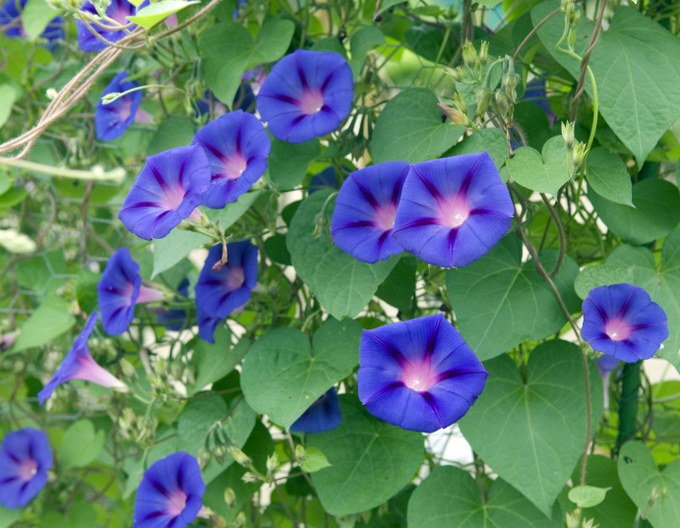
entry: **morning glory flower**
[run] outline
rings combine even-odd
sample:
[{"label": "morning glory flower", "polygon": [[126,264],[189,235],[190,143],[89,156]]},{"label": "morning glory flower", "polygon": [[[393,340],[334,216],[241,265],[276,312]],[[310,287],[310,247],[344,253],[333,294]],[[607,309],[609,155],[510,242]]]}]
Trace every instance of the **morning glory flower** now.
[{"label": "morning glory flower", "polygon": [[111,141],[122,136],[129,127],[135,121],[142,99],[142,91],[138,90],[127,94],[105,105],[103,101],[104,96],[111,93],[120,93],[138,87],[136,83],[126,80],[128,74],[124,71],[120,71],[103,91],[98,101],[95,111],[95,129],[97,138],[103,141]]},{"label": "morning glory flower", "polygon": [[488,373],[455,328],[440,314],[389,324],[363,333],[360,345],[360,368],[358,372],[358,386],[359,398],[371,414],[389,423],[406,429],[429,433],[451,425],[465,415],[483,389]]},{"label": "morning glory flower", "polygon": [[126,331],[133,319],[136,304],[160,301],[164,298],[162,292],[142,284],[142,280],[139,271],[139,265],[133,260],[128,248],[120,248],[111,256],[99,281],[97,287],[99,308],[102,314],[102,321],[105,331],[110,335],[117,335]]},{"label": "morning glory flower", "polygon": [[199,329],[199,337],[205,341],[210,343],[214,343],[214,334],[218,325],[222,320],[222,318],[210,316],[197,307],[197,322]]},{"label": "morning glory flower", "polygon": [[290,427],[290,431],[300,433],[317,433],[334,429],[339,426],[342,420],[342,416],[336,391],[333,387],[316,400]]},{"label": "morning glory flower", "polygon": [[392,255],[403,252],[403,247],[392,238],[392,231],[403,186],[409,169],[409,163],[396,161],[383,163],[354,171],[343,183],[337,197],[331,225],[331,233],[334,241],[340,249],[360,260],[371,263],[386,259]]},{"label": "morning glory flower", "polygon": [[236,201],[239,196],[248,191],[267,169],[267,161],[271,146],[270,139],[259,120],[251,114],[239,110],[221,116],[207,124],[196,133],[193,144],[203,148],[210,163],[211,173],[211,183],[203,198],[203,203],[210,208],[222,209],[227,203]]},{"label": "morning glory flower", "polygon": [[525,92],[523,98],[524,101],[530,102],[538,106],[543,109],[549,122],[550,126],[552,126],[557,118],[548,101],[546,91],[546,84],[545,79],[535,78],[527,83]]},{"label": "morning glory flower", "polygon": [[44,404],[52,395],[55,389],[62,384],[74,379],[86,380],[104,387],[121,390],[127,390],[127,386],[98,364],[92,357],[88,348],[88,340],[98,320],[98,312],[93,312],[83,329],[74,341],[72,346],[55,373],[51,379],[38,394],[39,404]]},{"label": "morning glory flower", "polygon": [[31,428],[24,428],[6,434],[0,447],[0,505],[9,509],[17,509],[26,505],[37,495],[47,482],[47,473],[54,463],[48,440],[46,434],[42,431]]},{"label": "morning glory flower", "polygon": [[277,62],[264,82],[257,96],[257,107],[260,114],[274,136],[280,140],[295,143],[305,142],[314,138],[323,136],[337,129],[349,114],[353,99],[353,83],[351,70],[347,62],[341,55],[331,52],[304,50],[298,50]]},{"label": "morning glory flower", "polygon": [[202,506],[202,498],[205,491],[205,485],[201,475],[199,464],[195,458],[186,452],[180,451],[157,461],[148,468],[144,474],[136,494],[135,503],[133,528],[184,528],[196,518]]},{"label": "morning glory flower", "polygon": [[[148,5],[148,0],[144,2],[136,8],[127,0],[110,0],[110,3],[106,9],[105,13],[107,17],[112,19],[121,25],[126,26],[132,23],[126,18],[135,14],[137,11]],[[79,46],[83,52],[93,52],[100,51],[106,48],[107,44],[103,41],[95,36],[81,20],[77,20],[77,33]],[[99,35],[104,39],[110,42],[117,42],[123,38],[127,33],[123,30],[107,30],[96,23],[88,20],[89,26]],[[99,15],[93,3],[88,0],[81,8],[81,10],[95,15]],[[113,27],[110,21],[100,20],[102,25]],[[133,24],[127,29],[131,32],[137,25]]]},{"label": "morning glory flower", "polygon": [[[29,0],[6,0],[0,9],[0,27],[4,28],[5,35],[10,38],[25,37],[26,33],[21,18],[21,13]],[[56,41],[64,39],[64,26],[62,17],[54,17],[48,24],[40,36],[48,41],[52,46]]]},{"label": "morning glory flower", "polygon": [[200,218],[200,213],[194,210],[203,202],[201,197],[210,185],[210,165],[206,155],[201,147],[194,145],[174,148],[149,157],[128,194],[118,217],[129,231],[143,239],[163,238],[183,220],[188,218],[195,219]]},{"label": "morning glory flower", "polygon": [[222,256],[222,245],[218,244],[211,247],[207,258],[198,278],[195,290],[197,311],[211,318],[223,319],[250,299],[251,291],[257,284],[257,267],[258,251],[256,246],[247,241],[227,243],[227,262],[220,267],[219,263]]},{"label": "morning glory flower", "polygon": [[582,336],[595,350],[630,363],[650,358],[657,352],[663,342],[668,337],[667,316],[663,309],[651,299],[649,295],[643,288],[627,283],[622,283],[598,287],[590,291],[582,307],[583,317]]},{"label": "morning glory flower", "polygon": [[338,177],[336,173],[336,169],[332,166],[329,167],[314,175],[310,180],[308,187],[309,194],[312,194],[317,191],[326,188],[337,189],[338,185]]},{"label": "morning glory flower", "polygon": [[494,162],[486,152],[457,156],[412,164],[403,188],[393,231],[393,238],[407,250],[428,263],[444,267],[465,266],[487,253],[504,235],[510,227],[514,209],[507,187],[502,182]]}]

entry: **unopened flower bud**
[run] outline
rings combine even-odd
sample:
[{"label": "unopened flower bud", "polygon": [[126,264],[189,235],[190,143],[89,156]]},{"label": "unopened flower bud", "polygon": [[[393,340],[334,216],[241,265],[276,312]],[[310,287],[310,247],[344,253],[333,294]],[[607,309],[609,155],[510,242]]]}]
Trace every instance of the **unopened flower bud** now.
[{"label": "unopened flower bud", "polygon": [[224,491],[224,500],[227,505],[227,506],[232,507],[235,502],[236,498],[235,492],[234,491],[231,487],[227,487]]},{"label": "unopened flower bud", "polygon": [[575,140],[575,136],[574,129],[575,131],[575,126],[574,122],[561,122],[561,132],[567,149],[570,149],[573,145]]},{"label": "unopened flower bud", "polygon": [[479,59],[480,63],[485,64],[488,58],[489,45],[488,41],[484,40],[481,44],[480,46],[479,55]]},{"label": "unopened flower bud", "polygon": [[442,103],[438,103],[438,106],[441,112],[445,114],[454,124],[459,124],[467,126],[469,124],[469,120],[466,115],[462,112],[456,109],[449,107]]},{"label": "unopened flower bud", "polygon": [[582,142],[576,141],[573,147],[573,161],[575,169],[579,168],[583,163],[585,158],[586,152],[586,144]]},{"label": "unopened flower bud", "polygon": [[58,91],[54,88],[48,88],[46,91],[46,95],[49,100],[53,100],[57,97],[58,93]]},{"label": "unopened flower bud", "polygon": [[463,46],[462,53],[463,60],[465,64],[472,65],[476,64],[478,62],[479,58],[477,51],[472,42],[466,41]]},{"label": "unopened flower bud", "polygon": [[246,483],[250,483],[257,482],[258,480],[257,476],[250,472],[245,472],[242,477],[242,481]]},{"label": "unopened flower bud", "polygon": [[250,458],[240,449],[237,446],[233,445],[228,447],[228,451],[229,455],[241,466],[250,466],[252,462]]}]

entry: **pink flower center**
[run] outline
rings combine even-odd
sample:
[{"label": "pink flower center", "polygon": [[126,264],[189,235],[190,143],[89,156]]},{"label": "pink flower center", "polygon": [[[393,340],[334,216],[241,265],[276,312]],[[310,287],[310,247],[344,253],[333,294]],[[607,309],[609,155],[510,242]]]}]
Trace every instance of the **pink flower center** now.
[{"label": "pink flower center", "polygon": [[175,517],[181,514],[184,509],[186,505],[187,500],[187,496],[184,492],[180,490],[176,490],[169,495],[168,498],[167,512],[169,516]]},{"label": "pink flower center", "polygon": [[117,111],[118,120],[122,122],[126,120],[130,117],[132,110],[132,99],[124,97],[121,99],[121,103]]},{"label": "pink flower center", "polygon": [[301,98],[299,102],[299,106],[302,112],[307,115],[314,114],[320,111],[324,104],[324,100],[323,96],[320,92],[316,91],[305,91]]},{"label": "pink flower center", "polygon": [[630,337],[632,330],[631,326],[621,318],[616,317],[608,321],[605,326],[605,332],[610,339],[614,341],[622,341],[627,339]]},{"label": "pink flower center", "polygon": [[33,479],[33,478],[37,473],[38,467],[36,462],[32,459],[27,459],[22,461],[19,465],[19,472],[18,470],[19,479],[24,482],[27,482]]},{"label": "pink flower center", "polygon": [[223,168],[227,179],[232,180],[238,179],[240,177],[247,167],[247,161],[245,157],[239,153],[234,153],[226,158],[223,162]]},{"label": "pink flower center", "polygon": [[431,387],[437,383],[437,376],[433,369],[429,360],[420,360],[409,364],[403,369],[402,382],[409,388],[418,392],[427,392]]},{"label": "pink flower center", "polygon": [[379,208],[376,211],[375,225],[382,230],[385,231],[391,230],[394,226],[395,219],[396,213],[396,205],[390,203],[383,205]]},{"label": "pink flower center", "polygon": [[[130,22],[126,18],[133,13],[127,12],[124,8],[119,8],[113,10],[108,16],[122,25],[126,25]],[[104,24],[110,26],[113,24],[105,22],[104,20]]]},{"label": "pink flower center", "polygon": [[244,272],[243,268],[237,267],[228,269],[226,277],[226,285],[229,290],[235,290],[241,287],[245,281]]},{"label": "pink flower center", "polygon": [[164,198],[161,204],[165,209],[169,210],[173,210],[177,209],[184,199],[185,193],[184,189],[181,186],[177,185],[178,186],[166,188],[164,192]]},{"label": "pink flower center", "polygon": [[443,225],[453,228],[458,228],[467,220],[470,214],[470,208],[464,196],[459,194],[452,198],[447,198],[440,201],[440,219]]}]

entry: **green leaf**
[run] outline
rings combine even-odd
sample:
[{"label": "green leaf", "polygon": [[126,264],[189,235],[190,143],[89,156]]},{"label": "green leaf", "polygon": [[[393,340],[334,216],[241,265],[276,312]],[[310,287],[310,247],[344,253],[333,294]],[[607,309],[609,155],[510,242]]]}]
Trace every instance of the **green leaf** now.
[{"label": "green leaf", "polygon": [[192,387],[189,391],[189,395],[194,395],[203,389],[208,385],[221,379],[232,371],[241,361],[250,347],[250,340],[243,338],[232,348],[230,341],[230,333],[226,327],[222,326],[215,331],[215,343],[211,344],[200,339],[195,342],[191,362],[196,371],[195,380]]},{"label": "green leaf", "polygon": [[680,193],[675,185],[665,180],[654,178],[638,181],[632,188],[632,200],[635,208],[609,201],[590,189],[588,195],[598,215],[611,231],[625,241],[637,245],[648,243],[668,235],[676,226],[680,220]]},{"label": "green leaf", "polygon": [[208,433],[214,428],[216,424],[220,423],[228,416],[228,406],[222,397],[205,392],[199,394],[206,397],[200,397],[189,401],[179,416],[177,423],[178,447],[196,456],[205,445]]},{"label": "green leaf", "polygon": [[308,473],[313,473],[330,466],[331,465],[323,452],[316,448],[310,447],[304,450],[304,454],[302,458],[300,466],[302,470]]},{"label": "green leaf", "polygon": [[35,41],[42,33],[53,19],[58,15],[60,11],[55,9],[45,0],[29,0],[21,12],[21,23],[26,34],[31,41]]},{"label": "green leaf", "polygon": [[375,26],[366,26],[360,28],[351,36],[350,45],[351,58],[349,62],[355,79],[359,76],[368,52],[375,47],[384,44],[385,40],[384,34]]},{"label": "green leaf", "polygon": [[365,511],[381,504],[394,495],[414,477],[423,459],[423,438],[421,434],[394,427],[369,415],[354,395],[340,395],[340,406],[343,419],[339,427],[330,431],[309,435],[308,446],[319,449],[325,454],[331,466],[312,474],[313,483],[324,509],[332,515],[346,515]]},{"label": "green leaf", "polygon": [[259,190],[255,190],[242,194],[235,202],[227,204],[224,208],[216,210],[207,208],[202,208],[203,211],[210,220],[214,222],[219,222],[221,229],[226,230],[239,220],[250,208],[263,192]]},{"label": "green leaf", "polygon": [[[315,221],[332,191],[323,189],[316,192],[304,200],[296,212],[287,235],[287,246],[290,253],[293,266],[300,277],[312,291],[319,302],[331,315],[337,319],[356,316],[369,302],[379,286],[387,276],[399,259],[398,254],[387,260],[373,264],[364,263],[341,251],[332,241],[328,229],[324,228],[318,237],[314,236]],[[330,218],[332,208],[327,204],[326,217]]]},{"label": "green leaf", "polygon": [[297,144],[293,144],[277,140],[272,138],[272,147],[269,159],[269,177],[276,187],[280,190],[288,190],[297,187],[303,180],[307,173],[308,166],[320,154],[320,144],[317,139]]},{"label": "green leaf", "polygon": [[665,528],[680,526],[680,478],[680,460],[673,461],[661,471],[657,467],[650,451],[644,444],[638,441],[630,441],[623,446],[619,454],[618,463],[618,471],[621,482],[625,490],[635,503],[644,517],[656,528]]},{"label": "green leaf", "polygon": [[405,3],[407,1],[405,0],[382,0],[380,7],[377,11],[376,15],[379,15],[385,12],[389,8],[401,3]]},{"label": "green leaf", "polygon": [[499,169],[503,166],[508,158],[508,145],[504,134],[500,129],[494,128],[484,128],[474,132],[452,148],[446,155],[454,156],[485,151],[490,155]]},{"label": "green leaf", "polygon": [[[447,271],[446,280],[448,295],[456,315],[458,329],[480,359],[485,360],[502,354],[523,341],[530,339],[542,339],[558,331],[567,321],[555,296],[543,277],[537,272],[533,261],[522,262],[522,245],[517,237],[509,234],[485,256],[467,267]],[[580,304],[573,290],[573,282],[578,272],[577,264],[567,256],[554,280],[570,312],[576,312]],[[557,256],[555,249],[542,252],[541,261],[546,270],[550,272],[554,267]]]},{"label": "green leaf", "polygon": [[40,346],[52,340],[58,336],[66,332],[77,322],[71,312],[69,304],[60,298],[55,296],[49,296],[42,303],[21,326],[19,335],[12,348],[12,352],[17,352],[31,348]]},{"label": "green leaf", "polygon": [[584,299],[590,290],[595,287],[623,282],[629,282],[644,288],[655,302],[659,304],[667,314],[669,335],[657,355],[667,360],[680,369],[680,232],[676,231],[666,238],[661,255],[661,263],[657,266],[654,256],[649,250],[625,245],[619,247],[609,256],[604,265],[587,267],[582,270],[576,282],[580,296]]},{"label": "green leaf", "polygon": [[543,146],[542,155],[536,150],[530,147],[520,147],[516,150],[514,155],[507,163],[511,178],[520,185],[536,192],[555,194],[560,187],[570,179],[567,167],[566,147],[561,136],[555,136],[547,141]]},{"label": "green leaf", "polygon": [[416,283],[416,278],[417,260],[411,256],[406,256],[401,258],[385,280],[379,287],[376,293],[380,298],[403,312],[410,313],[413,307]]},{"label": "green leaf", "polygon": [[361,328],[355,321],[347,320],[340,322],[329,318],[314,334],[311,345],[306,335],[294,328],[278,328],[268,331],[252,345],[243,365],[241,386],[249,405],[259,413],[266,414],[276,423],[288,427],[312,404],[334,384],[351,374],[357,364]]},{"label": "green leaf", "polygon": [[147,150],[147,156],[154,155],[169,149],[181,146],[186,146],[192,141],[195,132],[193,122],[189,119],[185,117],[172,115],[162,121],[151,140]]},{"label": "green leaf", "polygon": [[192,1],[188,0],[162,0],[162,1],[150,4],[138,11],[132,16],[128,16],[127,19],[136,24],[148,30],[164,20],[168,17],[192,5],[201,3],[197,0]]},{"label": "green leaf", "polygon": [[21,510],[4,508],[3,506],[0,506],[0,528],[10,528],[14,523],[21,515]]},{"label": "green leaf", "polygon": [[586,175],[589,186],[600,196],[612,202],[632,207],[634,205],[632,201],[632,186],[630,178],[624,162],[618,155],[602,147],[595,147],[588,155],[586,162]]},{"label": "green leaf", "polygon": [[459,468],[448,466],[437,466],[427,479],[418,486],[411,496],[408,506],[408,528],[440,528],[445,527],[468,528],[492,527],[505,528],[513,527],[532,528],[558,528],[558,524],[548,519],[530,502],[511,486],[500,478],[491,483],[485,501],[482,501],[478,485],[469,473]]},{"label": "green leaf", "polygon": [[166,237],[154,240],[153,245],[153,267],[152,278],[169,269],[179,262],[195,249],[211,242],[211,238],[201,233],[196,232],[183,229],[174,229]]},{"label": "green leaf", "polygon": [[244,73],[249,68],[276,60],[283,56],[288,48],[295,28],[292,21],[280,19],[270,19],[265,22],[255,40],[244,26],[232,20],[211,27],[201,35],[198,45],[206,78],[209,86],[218,99],[230,107]]},{"label": "green leaf", "polygon": [[[564,341],[552,340],[533,349],[526,367],[526,373],[522,375],[513,361],[506,355],[484,363],[490,374],[483,392],[460,423],[461,430],[475,452],[501,477],[523,494],[545,514],[550,515],[554,501],[567,482],[582,453],[586,434],[586,410],[583,364],[579,347]],[[592,423],[597,424],[602,413],[602,381],[593,362],[589,362],[592,402]]]},{"label": "green leaf", "polygon": [[[4,125],[10,116],[14,102],[16,101],[18,94],[14,86],[10,84],[2,84],[0,87],[0,128]],[[7,187],[3,192],[2,194],[7,191]]]},{"label": "green leaf", "polygon": [[[599,109],[606,122],[618,137],[634,154],[640,166],[666,130],[680,117],[680,91],[676,89],[680,84],[680,41],[660,25],[631,7],[618,6],[607,31],[602,32],[598,43],[591,55],[589,64],[596,78],[599,97]],[[549,53],[577,79],[580,73],[580,62],[557,50],[555,45],[563,33],[563,17],[555,16],[543,25],[538,32],[539,37]],[[594,24],[585,17],[580,17],[574,51],[582,56],[590,42]],[[532,19],[535,25],[554,9],[555,3],[544,2],[532,9]],[[593,97],[591,84],[587,78],[585,84],[588,94]]]},{"label": "green leaf", "polygon": [[431,91],[423,88],[411,88],[403,91],[389,101],[378,117],[370,144],[370,151],[375,163],[396,160],[417,162],[436,158],[458,142],[465,129],[459,126],[442,122],[441,113],[437,106],[437,98]]},{"label": "green leaf", "polygon": [[96,431],[92,422],[86,419],[82,419],[75,422],[68,427],[64,433],[58,453],[58,458],[61,465],[65,468],[86,466],[95,460],[102,450],[105,438],[105,434],[103,430]]},{"label": "green leaf", "polygon": [[569,500],[581,508],[591,508],[600,504],[605,500],[607,493],[611,488],[604,488],[587,485],[579,485],[570,489],[568,495]]}]

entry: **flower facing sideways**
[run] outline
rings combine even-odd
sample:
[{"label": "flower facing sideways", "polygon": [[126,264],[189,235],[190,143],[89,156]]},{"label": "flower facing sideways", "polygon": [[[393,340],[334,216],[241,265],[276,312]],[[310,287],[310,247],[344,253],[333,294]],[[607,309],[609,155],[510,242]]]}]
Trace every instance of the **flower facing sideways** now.
[{"label": "flower facing sideways", "polygon": [[30,428],[24,428],[7,434],[4,438],[0,450],[0,505],[6,508],[13,509],[21,508],[27,504],[37,495],[47,482],[47,473],[54,463],[47,436],[43,431]]},{"label": "flower facing sideways", "polygon": [[371,330],[364,331],[360,346],[360,368],[358,374],[358,390],[360,400],[373,415],[389,423],[406,429],[429,433],[449,426],[465,415],[484,387],[488,373],[470,348],[457,331],[441,314],[390,324]]},{"label": "flower facing sideways", "polygon": [[107,104],[103,102],[104,95],[115,93],[120,93],[139,87],[136,83],[126,80],[127,72],[121,71],[115,76],[102,93],[95,109],[95,129],[97,138],[103,141],[111,141],[122,136],[129,127],[135,121],[142,99],[142,90],[137,90],[122,96]]},{"label": "flower facing sideways", "polygon": [[628,363],[650,358],[656,353],[668,336],[667,316],[663,309],[651,299],[649,295],[643,288],[626,283],[621,283],[592,289],[583,303],[583,319],[582,336],[595,350],[615,357]]},{"label": "flower facing sideways", "polygon": [[133,528],[184,528],[196,518],[202,506],[202,498],[205,491],[205,487],[197,460],[188,453],[180,451],[155,462],[145,472],[136,494],[135,503]]},{"label": "flower facing sideways", "polygon": [[98,320],[98,312],[93,312],[82,331],[76,338],[71,348],[51,379],[38,394],[39,404],[44,404],[52,395],[55,389],[62,384],[74,379],[86,380],[104,387],[120,390],[127,390],[127,386],[98,364],[92,357],[88,348],[88,340]]},{"label": "flower facing sideways", "polygon": [[339,404],[337,393],[333,386],[327,392],[316,400],[290,427],[290,431],[300,433],[317,433],[334,429],[339,426],[342,420],[342,416]]},{"label": "flower facing sideways", "polygon": [[[78,43],[82,51],[87,52],[94,52],[103,50],[108,46],[107,41],[116,43],[128,34],[123,30],[116,29],[109,21],[99,19],[100,25],[88,19],[87,23],[100,38],[93,34],[93,33],[82,20],[77,20],[77,27]],[[127,0],[111,0],[105,12],[106,16],[119,24],[123,26],[129,26],[128,30],[134,29],[136,25],[130,23],[127,17],[133,15],[139,10],[148,5],[148,0],[145,0],[139,7],[135,8],[133,4]],[[81,6],[81,11],[93,15],[98,15],[97,10],[93,3],[89,0]]]}]

